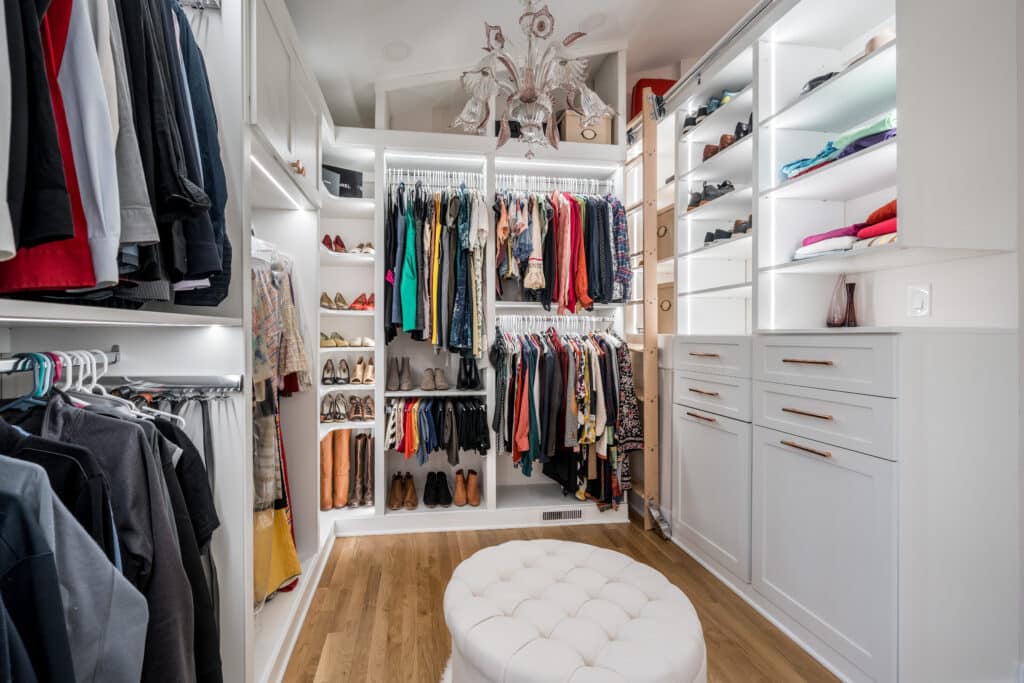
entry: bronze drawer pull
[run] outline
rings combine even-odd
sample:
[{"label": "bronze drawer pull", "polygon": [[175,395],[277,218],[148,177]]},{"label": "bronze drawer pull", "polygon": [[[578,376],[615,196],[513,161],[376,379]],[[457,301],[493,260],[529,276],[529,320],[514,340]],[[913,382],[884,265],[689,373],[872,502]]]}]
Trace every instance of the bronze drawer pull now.
[{"label": "bronze drawer pull", "polygon": [[689,352],[689,355],[693,357],[716,359],[722,357],[717,353],[695,352]]},{"label": "bronze drawer pull", "polygon": [[791,358],[783,358],[782,363],[793,364],[828,366],[833,366],[835,365],[834,361],[818,360],[795,359]]},{"label": "bronze drawer pull", "polygon": [[713,423],[717,423],[717,418],[705,416],[700,414],[688,411],[686,414],[689,416],[708,422]]},{"label": "bronze drawer pull", "polygon": [[779,442],[785,446],[816,455],[825,458],[831,458],[833,453],[826,451],[820,451],[809,447],[803,446],[791,441],[783,440]]},{"label": "bronze drawer pull", "polygon": [[704,396],[716,398],[720,397],[719,392],[711,392],[691,387],[688,390],[693,393]]},{"label": "bronze drawer pull", "polygon": [[782,412],[808,417],[814,418],[826,421],[833,421],[834,419],[833,415],[815,413],[793,408],[781,408]]}]

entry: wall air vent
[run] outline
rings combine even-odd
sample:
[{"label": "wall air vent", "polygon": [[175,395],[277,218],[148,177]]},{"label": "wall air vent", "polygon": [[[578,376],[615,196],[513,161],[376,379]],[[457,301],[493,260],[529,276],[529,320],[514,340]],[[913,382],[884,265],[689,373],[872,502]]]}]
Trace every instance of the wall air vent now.
[{"label": "wall air vent", "polygon": [[583,509],[574,509],[572,510],[554,510],[542,512],[542,521],[549,522],[571,520],[580,520],[583,516]]}]

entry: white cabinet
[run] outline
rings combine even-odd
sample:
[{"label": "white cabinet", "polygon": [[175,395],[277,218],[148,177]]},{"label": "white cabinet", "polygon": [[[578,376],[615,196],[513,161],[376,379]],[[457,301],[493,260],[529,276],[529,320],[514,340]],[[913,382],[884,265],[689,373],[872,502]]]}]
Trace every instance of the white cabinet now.
[{"label": "white cabinet", "polygon": [[292,137],[291,152],[293,159],[289,165],[297,183],[310,199],[314,201],[319,192],[318,183],[320,164],[320,114],[313,95],[313,85],[309,83],[298,62],[293,62],[292,71],[292,82],[296,85],[291,104]]},{"label": "white cabinet", "polygon": [[875,680],[895,680],[896,616],[896,463],[760,427],[753,428],[753,584],[757,591]]},{"label": "white cabinet", "polygon": [[750,544],[751,426],[747,423],[714,415],[685,406],[675,405],[673,418],[674,466],[676,485],[673,497],[678,533],[745,582],[750,581]]},{"label": "white cabinet", "polygon": [[320,119],[316,86],[307,76],[294,43],[294,33],[286,9],[280,0],[256,0],[254,16],[254,66],[251,77],[251,121],[275,159],[286,171],[311,202],[318,205],[318,188],[320,145]]}]

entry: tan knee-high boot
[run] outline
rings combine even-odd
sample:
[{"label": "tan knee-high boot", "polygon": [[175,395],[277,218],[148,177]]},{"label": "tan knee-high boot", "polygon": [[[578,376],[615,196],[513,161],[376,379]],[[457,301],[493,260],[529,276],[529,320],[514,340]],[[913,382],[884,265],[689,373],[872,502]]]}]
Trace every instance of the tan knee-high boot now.
[{"label": "tan knee-high boot", "polygon": [[328,433],[320,442],[320,510],[330,510],[333,506],[333,443],[332,436]]},{"label": "tan knee-high boot", "polygon": [[350,459],[349,455],[351,430],[346,429],[333,431],[333,447],[334,477],[333,508],[344,508],[348,503]]}]

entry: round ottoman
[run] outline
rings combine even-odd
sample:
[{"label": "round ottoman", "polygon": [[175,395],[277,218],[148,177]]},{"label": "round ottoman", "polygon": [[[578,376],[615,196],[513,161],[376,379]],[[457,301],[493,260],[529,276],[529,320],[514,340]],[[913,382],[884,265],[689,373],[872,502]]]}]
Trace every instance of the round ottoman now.
[{"label": "round ottoman", "polygon": [[657,571],[622,554],[584,544],[552,540],[513,541],[481,550],[457,566],[444,595],[444,615],[453,640],[452,683],[678,683],[706,683],[706,656],[701,624],[689,599]]}]

